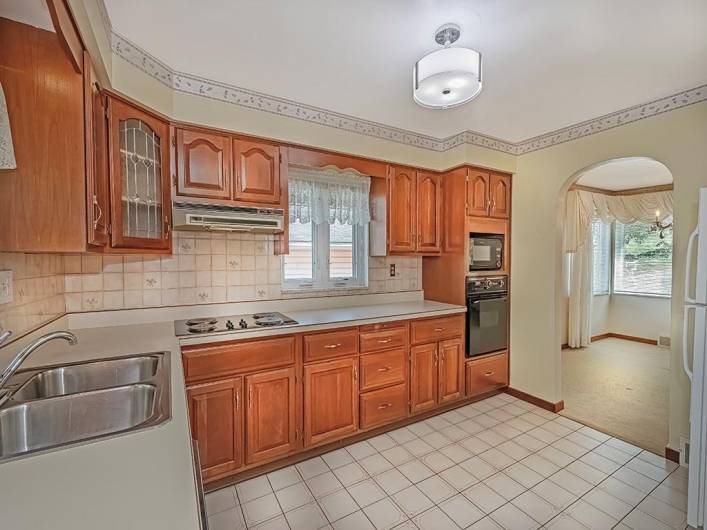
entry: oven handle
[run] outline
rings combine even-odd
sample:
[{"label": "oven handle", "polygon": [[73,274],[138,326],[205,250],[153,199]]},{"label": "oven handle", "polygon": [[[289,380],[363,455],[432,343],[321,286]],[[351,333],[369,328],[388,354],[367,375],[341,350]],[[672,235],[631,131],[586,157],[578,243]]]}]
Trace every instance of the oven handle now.
[{"label": "oven handle", "polygon": [[507,293],[502,294],[504,295],[499,296],[487,295],[479,297],[473,296],[467,296],[467,305],[478,305],[481,301],[490,300],[498,300],[507,301],[508,297]]}]

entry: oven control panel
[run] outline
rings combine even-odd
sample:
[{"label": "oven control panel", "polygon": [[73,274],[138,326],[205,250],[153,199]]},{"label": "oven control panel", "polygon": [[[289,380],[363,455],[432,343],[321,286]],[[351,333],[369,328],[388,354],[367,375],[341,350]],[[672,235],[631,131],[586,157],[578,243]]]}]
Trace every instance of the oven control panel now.
[{"label": "oven control panel", "polygon": [[508,290],[507,284],[509,279],[505,276],[498,276],[479,278],[469,278],[467,281],[467,294],[481,293],[504,292]]}]

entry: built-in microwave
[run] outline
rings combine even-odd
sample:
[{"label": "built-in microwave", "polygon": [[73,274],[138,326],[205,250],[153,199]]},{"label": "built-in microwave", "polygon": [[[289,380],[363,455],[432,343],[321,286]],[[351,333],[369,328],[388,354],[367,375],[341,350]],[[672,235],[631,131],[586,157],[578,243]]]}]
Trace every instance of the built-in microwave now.
[{"label": "built-in microwave", "polygon": [[504,234],[492,234],[470,233],[469,256],[469,271],[502,271],[504,267]]}]

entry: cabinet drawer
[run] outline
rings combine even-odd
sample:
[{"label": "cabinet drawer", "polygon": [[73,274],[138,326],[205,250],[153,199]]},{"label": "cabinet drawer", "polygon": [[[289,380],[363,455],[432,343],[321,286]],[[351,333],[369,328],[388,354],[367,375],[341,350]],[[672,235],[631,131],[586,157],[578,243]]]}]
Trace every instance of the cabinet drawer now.
[{"label": "cabinet drawer", "polygon": [[295,362],[295,336],[286,336],[269,339],[217,343],[205,345],[187,346],[182,348],[185,379],[189,381],[212,379],[230,374],[256,371],[264,369],[290,365]]},{"label": "cabinet drawer", "polygon": [[360,389],[364,391],[380,387],[405,381],[405,373],[406,357],[405,350],[401,348],[394,350],[366,355],[362,355],[360,359],[361,384]]},{"label": "cabinet drawer", "polygon": [[466,367],[466,390],[468,396],[481,394],[508,385],[508,356],[507,351],[499,354],[491,356],[481,359],[467,362]]},{"label": "cabinet drawer", "polygon": [[310,334],[304,335],[304,362],[355,354],[358,353],[358,332],[357,328],[348,328],[343,330],[327,331],[322,333]]},{"label": "cabinet drawer", "polygon": [[445,317],[435,318],[413,321],[411,325],[411,331],[412,343],[416,344],[421,343],[435,341],[442,339],[463,336],[464,332],[464,315],[454,315]]},{"label": "cabinet drawer", "polygon": [[396,327],[398,328],[386,329],[375,331],[361,332],[359,336],[360,338],[360,349],[361,353],[377,351],[398,347],[403,347],[406,342],[406,331],[404,327]]},{"label": "cabinet drawer", "polygon": [[407,388],[404,383],[395,386],[365,393],[360,396],[361,428],[366,429],[392,422],[405,417],[407,408]]}]

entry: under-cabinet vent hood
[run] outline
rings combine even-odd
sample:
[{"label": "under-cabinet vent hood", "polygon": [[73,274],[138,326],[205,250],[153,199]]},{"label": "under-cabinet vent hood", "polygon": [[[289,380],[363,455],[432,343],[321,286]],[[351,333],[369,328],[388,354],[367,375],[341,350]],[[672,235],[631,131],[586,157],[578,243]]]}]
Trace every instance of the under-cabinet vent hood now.
[{"label": "under-cabinet vent hood", "polygon": [[175,230],[202,231],[225,231],[275,233],[283,231],[284,223],[284,212],[280,209],[270,209],[238,207],[210,204],[186,203],[173,203],[173,226]]}]

